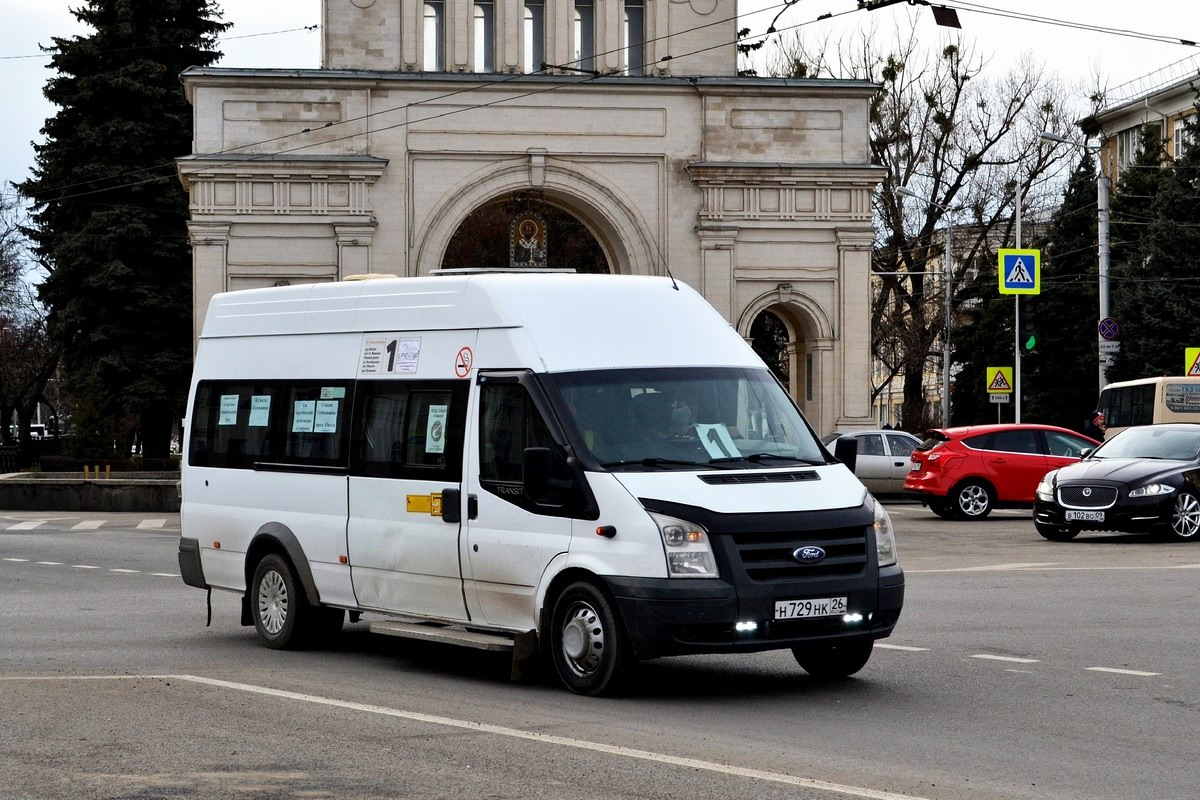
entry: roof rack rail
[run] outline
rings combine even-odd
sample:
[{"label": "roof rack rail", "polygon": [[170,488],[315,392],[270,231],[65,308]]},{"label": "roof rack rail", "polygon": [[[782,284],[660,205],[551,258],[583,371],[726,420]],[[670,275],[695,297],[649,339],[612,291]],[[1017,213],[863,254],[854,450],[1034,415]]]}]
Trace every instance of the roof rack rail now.
[{"label": "roof rack rail", "polygon": [[575,274],[576,270],[572,268],[526,268],[475,267],[471,268],[445,268],[432,270],[429,275],[462,275],[485,274],[510,274],[535,273],[539,274],[556,273]]}]

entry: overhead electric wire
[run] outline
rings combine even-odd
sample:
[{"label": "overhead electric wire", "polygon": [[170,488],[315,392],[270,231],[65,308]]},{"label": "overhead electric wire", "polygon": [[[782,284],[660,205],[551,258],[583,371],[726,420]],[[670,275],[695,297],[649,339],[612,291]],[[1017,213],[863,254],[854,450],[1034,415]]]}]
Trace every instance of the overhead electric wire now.
[{"label": "overhead electric wire", "polygon": [[[301,31],[310,31],[317,30],[321,27],[318,23],[312,25],[274,31],[219,37],[214,44],[219,44],[230,41],[276,35]],[[177,42],[167,42],[159,44],[152,44],[118,48],[103,48],[96,52],[104,53],[136,52],[137,51],[182,46]],[[39,58],[53,58],[57,53],[56,47],[49,47],[45,53],[22,55],[0,56],[0,60],[17,60]]]},{"label": "overhead electric wire", "polygon": [[[1094,32],[1193,47],[1197,47],[1197,40],[1188,39],[1172,36],[1144,33],[1124,28],[1115,28],[1087,23],[1083,23],[1032,14],[1001,9],[961,0],[941,0],[936,4],[960,10],[1001,17]],[[932,5],[928,1],[921,5]]]}]

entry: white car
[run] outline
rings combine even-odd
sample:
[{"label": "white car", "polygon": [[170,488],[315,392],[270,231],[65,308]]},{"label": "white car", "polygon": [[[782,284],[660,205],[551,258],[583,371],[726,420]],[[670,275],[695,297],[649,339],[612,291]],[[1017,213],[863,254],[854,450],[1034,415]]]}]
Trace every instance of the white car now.
[{"label": "white car", "polygon": [[821,440],[832,453],[838,438],[847,437],[857,440],[857,458],[855,474],[874,495],[902,494],[905,478],[911,467],[911,454],[921,439],[905,431],[881,429],[830,434]]}]

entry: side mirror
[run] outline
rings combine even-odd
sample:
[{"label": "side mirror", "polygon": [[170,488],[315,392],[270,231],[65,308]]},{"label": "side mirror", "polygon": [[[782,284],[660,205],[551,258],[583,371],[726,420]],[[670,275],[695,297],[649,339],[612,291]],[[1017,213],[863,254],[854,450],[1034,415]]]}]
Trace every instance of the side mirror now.
[{"label": "side mirror", "polygon": [[856,467],[858,443],[856,438],[851,436],[843,436],[836,440],[834,454],[835,458],[842,463],[853,473]]},{"label": "side mirror", "polygon": [[535,502],[540,502],[546,499],[551,492],[551,482],[552,460],[550,448],[532,447],[523,450],[522,459],[522,481],[524,494]]},{"label": "side mirror", "polygon": [[1086,458],[1094,452],[1094,448],[1084,448],[1080,450],[1079,457],[1081,460]]}]

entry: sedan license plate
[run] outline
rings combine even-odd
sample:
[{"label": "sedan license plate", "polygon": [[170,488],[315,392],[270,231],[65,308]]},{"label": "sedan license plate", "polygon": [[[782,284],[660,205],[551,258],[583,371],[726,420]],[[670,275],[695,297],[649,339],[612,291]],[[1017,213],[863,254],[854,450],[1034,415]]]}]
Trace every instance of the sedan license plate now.
[{"label": "sedan license plate", "polygon": [[1065,521],[1105,522],[1105,512],[1099,511],[1065,510]]},{"label": "sedan license plate", "polygon": [[920,465],[914,461],[911,461],[909,467],[909,471],[920,471]]},{"label": "sedan license plate", "polygon": [[830,598],[778,601],[775,604],[775,619],[780,620],[845,615],[847,608],[847,597],[834,597]]}]

